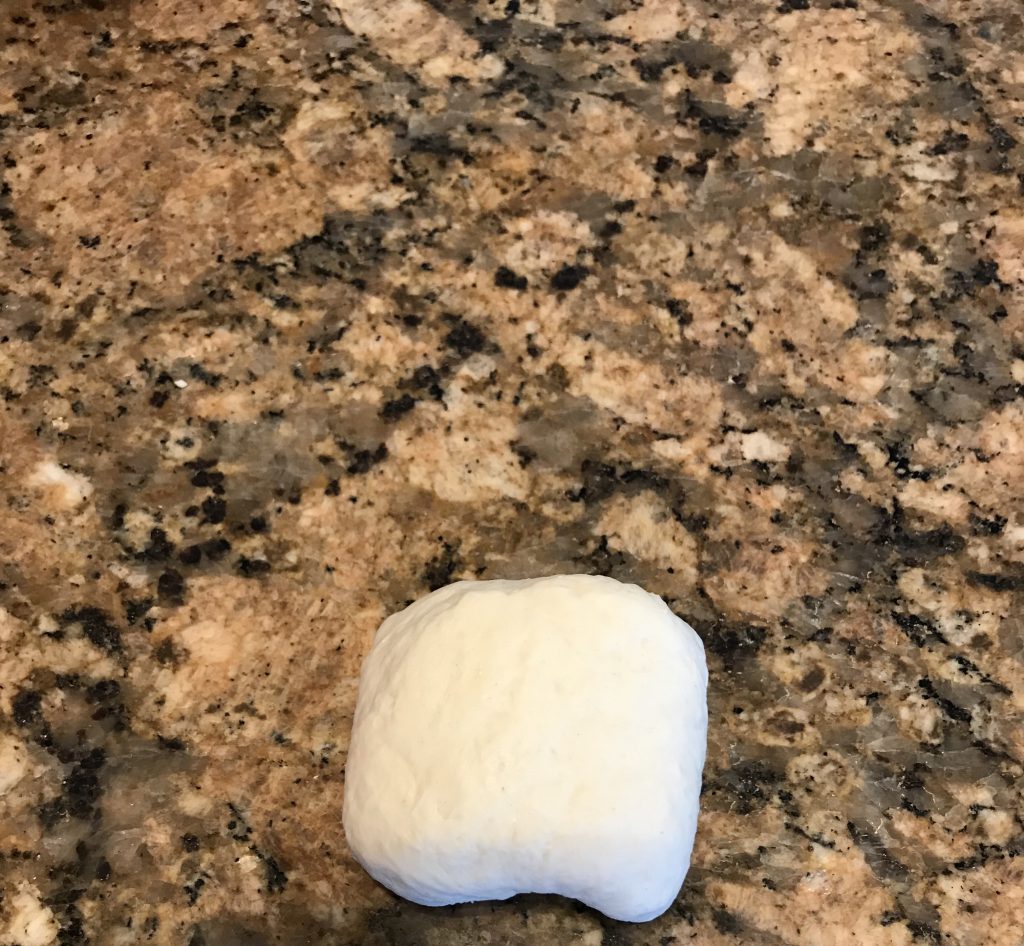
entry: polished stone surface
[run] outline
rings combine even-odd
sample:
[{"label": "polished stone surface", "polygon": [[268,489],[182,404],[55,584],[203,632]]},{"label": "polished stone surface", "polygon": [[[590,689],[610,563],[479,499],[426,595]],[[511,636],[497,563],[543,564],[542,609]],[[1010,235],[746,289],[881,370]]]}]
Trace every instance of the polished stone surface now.
[{"label": "polished stone surface", "polygon": [[[1017,0],[619,0],[429,3],[424,0],[7,0],[0,9],[0,936],[2,944],[598,944],[1019,946],[1024,905],[1024,486],[1024,14]],[[675,907],[653,923],[632,927],[545,896],[434,911],[395,901],[350,860],[339,811],[359,664],[383,616],[454,578],[517,577],[576,571],[607,573],[658,592],[703,635],[711,667],[710,746],[694,867]]]}]

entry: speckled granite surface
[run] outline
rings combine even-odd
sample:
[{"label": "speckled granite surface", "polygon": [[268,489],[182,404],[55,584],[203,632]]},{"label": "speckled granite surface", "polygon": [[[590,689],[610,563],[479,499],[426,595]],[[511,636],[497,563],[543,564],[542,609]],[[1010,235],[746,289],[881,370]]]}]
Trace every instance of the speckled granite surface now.
[{"label": "speckled granite surface", "polygon": [[[6,944],[687,944],[935,944],[1019,946],[1024,912],[1024,627],[1024,16],[1016,0],[756,0],[445,3],[334,0],[8,0],[0,4],[0,465],[0,942]],[[712,670],[711,737],[695,866],[676,906],[657,922],[633,928],[548,897],[433,911],[397,902],[350,861],[338,816],[359,663],[382,616],[447,580],[586,570],[635,581],[663,595],[704,637]]]}]

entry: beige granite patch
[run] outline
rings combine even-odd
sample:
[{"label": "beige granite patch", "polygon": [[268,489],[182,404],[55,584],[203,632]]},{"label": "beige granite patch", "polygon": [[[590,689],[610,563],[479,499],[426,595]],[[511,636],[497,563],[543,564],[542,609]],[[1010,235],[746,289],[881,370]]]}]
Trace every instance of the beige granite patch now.
[{"label": "beige granite patch", "polygon": [[451,21],[422,0],[400,0],[387,4],[377,2],[361,3],[350,0],[329,0],[340,12],[346,26],[356,34],[367,37],[381,52],[402,66],[414,69],[430,84],[444,85],[452,74],[473,80],[496,79],[502,72],[501,61],[494,56],[482,54],[477,43],[463,32]]},{"label": "beige granite patch", "polygon": [[[204,134],[188,102],[170,91],[151,92],[122,110],[65,131],[39,131],[20,140],[15,148],[17,170],[10,178],[16,204],[51,241],[53,252],[71,257],[70,275],[94,275],[101,269],[124,281],[142,278],[155,262],[173,250],[178,264],[162,280],[161,292],[174,296],[219,259],[243,256],[258,248],[281,246],[320,229],[322,198],[289,170],[287,159],[248,148],[207,150],[199,144]],[[94,249],[83,248],[79,241],[99,239]]]},{"label": "beige granite patch", "polygon": [[608,536],[610,546],[621,548],[640,559],[651,562],[661,568],[674,570],[687,585],[696,580],[697,548],[693,539],[672,517],[671,512],[658,503],[641,496],[632,499],[618,498],[605,505],[597,527]]}]

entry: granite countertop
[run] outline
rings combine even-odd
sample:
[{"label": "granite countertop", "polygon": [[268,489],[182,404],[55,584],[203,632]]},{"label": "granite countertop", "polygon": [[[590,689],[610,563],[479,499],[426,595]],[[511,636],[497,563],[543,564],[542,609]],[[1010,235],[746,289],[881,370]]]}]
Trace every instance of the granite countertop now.
[{"label": "granite countertop", "polygon": [[[420,0],[24,0],[0,12],[0,944],[48,944],[596,944],[1020,946],[1024,894],[1024,14],[1017,0],[498,0],[445,4]],[[339,812],[359,665],[382,617],[450,579],[604,572],[659,593],[702,634],[712,674],[709,753],[694,866],[675,907],[650,925],[619,924],[557,897],[431,910],[396,901],[350,859]]]}]

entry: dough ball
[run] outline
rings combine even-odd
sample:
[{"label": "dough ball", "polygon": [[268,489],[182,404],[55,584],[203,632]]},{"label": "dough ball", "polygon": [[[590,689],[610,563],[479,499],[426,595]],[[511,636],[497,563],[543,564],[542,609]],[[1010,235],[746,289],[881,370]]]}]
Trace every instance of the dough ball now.
[{"label": "dough ball", "polygon": [[555,893],[578,899],[615,919],[643,922],[669,908],[687,873],[696,829],[707,726],[707,671],[701,640],[658,596],[608,578],[574,575],[518,581],[462,581],[432,593],[383,622],[363,669],[346,774],[343,823],[353,854],[374,878],[401,896],[427,906],[506,898],[525,892]]}]

